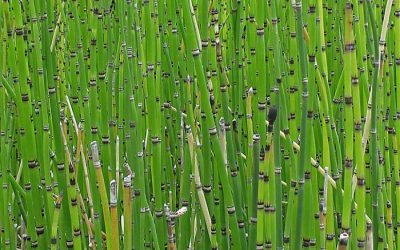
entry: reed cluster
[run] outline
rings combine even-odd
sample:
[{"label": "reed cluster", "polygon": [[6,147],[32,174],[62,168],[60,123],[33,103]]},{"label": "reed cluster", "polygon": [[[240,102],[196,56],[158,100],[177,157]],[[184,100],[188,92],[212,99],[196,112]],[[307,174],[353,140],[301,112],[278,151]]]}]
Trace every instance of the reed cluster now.
[{"label": "reed cluster", "polygon": [[0,249],[250,249],[400,249],[400,43],[400,0],[156,0],[2,0],[0,8]]}]

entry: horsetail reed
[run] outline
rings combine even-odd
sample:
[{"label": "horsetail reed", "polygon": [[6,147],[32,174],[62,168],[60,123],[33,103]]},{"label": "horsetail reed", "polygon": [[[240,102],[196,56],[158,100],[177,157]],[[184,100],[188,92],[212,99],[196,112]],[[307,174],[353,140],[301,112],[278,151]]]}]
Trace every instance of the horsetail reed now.
[{"label": "horsetail reed", "polygon": [[345,249],[400,249],[400,243],[400,136],[400,0],[276,0],[264,1],[146,0],[30,1],[5,0],[0,3],[0,249]]}]

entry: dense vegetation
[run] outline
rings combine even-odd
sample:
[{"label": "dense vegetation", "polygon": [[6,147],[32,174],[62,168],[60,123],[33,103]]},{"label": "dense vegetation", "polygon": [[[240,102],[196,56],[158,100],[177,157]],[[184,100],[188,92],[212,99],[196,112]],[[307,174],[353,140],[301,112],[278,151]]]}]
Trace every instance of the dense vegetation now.
[{"label": "dense vegetation", "polygon": [[400,88],[400,0],[218,0],[81,0],[5,0],[0,3],[0,226],[0,249],[273,249],[400,249]]}]

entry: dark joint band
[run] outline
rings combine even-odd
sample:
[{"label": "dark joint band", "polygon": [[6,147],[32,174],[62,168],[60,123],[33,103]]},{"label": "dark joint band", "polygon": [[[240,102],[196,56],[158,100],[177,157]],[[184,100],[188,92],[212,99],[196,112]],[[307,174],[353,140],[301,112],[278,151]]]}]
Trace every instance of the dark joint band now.
[{"label": "dark joint band", "polygon": [[59,202],[58,201],[55,205],[56,210],[57,209],[60,209],[61,207],[61,203]]},{"label": "dark joint band", "polygon": [[71,198],[71,204],[72,206],[76,206],[77,204],[77,199],[75,198]]},{"label": "dark joint band", "polygon": [[357,122],[355,122],[354,127],[355,131],[361,131],[362,130],[362,126],[361,123]]},{"label": "dark joint band", "polygon": [[67,248],[73,248],[74,246],[74,244],[72,240],[68,240],[67,242],[66,240],[66,244]]},{"label": "dark joint band", "polygon": [[33,248],[37,248],[38,246],[38,241],[32,241],[31,244],[32,249]]},{"label": "dark joint band", "polygon": [[365,246],[365,241],[363,240],[357,239],[357,247],[360,248],[364,248]]},{"label": "dark joint band", "polygon": [[351,168],[353,164],[353,160],[351,159],[346,159],[345,162],[345,167],[347,168]]},{"label": "dark joint band", "polygon": [[345,104],[350,105],[352,104],[352,96],[348,96],[344,98],[345,100]]},{"label": "dark joint band", "polygon": [[73,235],[76,237],[80,236],[81,234],[81,232],[79,228],[77,229],[72,230],[74,231]]},{"label": "dark joint band", "polygon": [[[71,178],[70,181],[70,185],[72,186],[76,185],[76,181],[75,178]],[[72,163],[70,168],[69,168],[71,173],[75,172],[73,170]],[[72,172],[71,170],[72,168]]]},{"label": "dark joint band", "polygon": [[236,169],[232,170],[231,171],[231,176],[233,177],[237,177],[238,173]]},{"label": "dark joint band", "polygon": [[308,239],[304,239],[303,237],[303,247],[307,248],[310,247],[310,241],[312,240]]},{"label": "dark joint band", "polygon": [[217,133],[217,129],[214,127],[215,128],[210,128],[208,132],[209,132],[210,135],[215,135]]},{"label": "dark joint band", "polygon": [[355,48],[356,48],[354,43],[349,43],[351,44],[346,44],[345,47],[345,52],[349,52],[355,50]]},{"label": "dark joint band", "polygon": [[197,49],[192,50],[192,56],[195,57],[199,56],[200,55],[200,51],[197,47]]},{"label": "dark joint band", "polygon": [[18,35],[23,35],[23,29],[21,28],[16,28],[16,32],[15,30],[16,34],[17,35],[20,36]]},{"label": "dark joint band", "polygon": [[105,144],[109,144],[110,142],[110,140],[108,136],[104,136],[106,137],[102,137],[102,143]]},{"label": "dark joint band", "polygon": [[257,106],[259,110],[265,110],[266,108],[266,103],[264,102],[258,102],[258,105]]},{"label": "dark joint band", "polygon": [[26,190],[28,191],[31,190],[32,186],[31,183],[28,183],[24,184],[25,191]]},{"label": "dark joint band", "polygon": [[152,71],[154,70],[154,64],[149,64],[147,67],[147,71],[151,72]]},{"label": "dark joint band", "polygon": [[210,193],[212,190],[212,186],[210,185],[204,185],[203,188],[203,192],[206,193]]},{"label": "dark joint band", "polygon": [[38,226],[37,228],[36,226],[36,231],[37,235],[40,235],[44,233],[44,226]]},{"label": "dark joint band", "polygon": [[260,135],[258,134],[254,134],[253,137],[253,143],[258,143],[260,140]]},{"label": "dark joint band", "polygon": [[326,240],[331,241],[334,239],[334,235],[332,234],[327,234],[326,236]]},{"label": "dark joint band", "polygon": [[264,207],[264,211],[268,213],[272,213],[276,211],[275,207],[274,207],[270,205],[265,205]]},{"label": "dark joint band", "polygon": [[156,211],[155,213],[156,217],[160,218],[161,217],[163,216],[163,212],[161,211]]},{"label": "dark joint band", "polygon": [[25,102],[29,101],[29,96],[26,92],[25,94],[21,94],[22,101]]},{"label": "dark joint band", "polygon": [[357,185],[360,186],[364,186],[365,184],[365,178],[357,178]]},{"label": "dark joint band", "polygon": [[61,164],[57,164],[57,169],[60,170],[64,170],[65,166],[64,163],[59,163]]},{"label": "dark joint band", "polygon": [[28,167],[31,169],[35,168],[37,166],[37,162],[34,160],[32,161],[28,161]]}]

